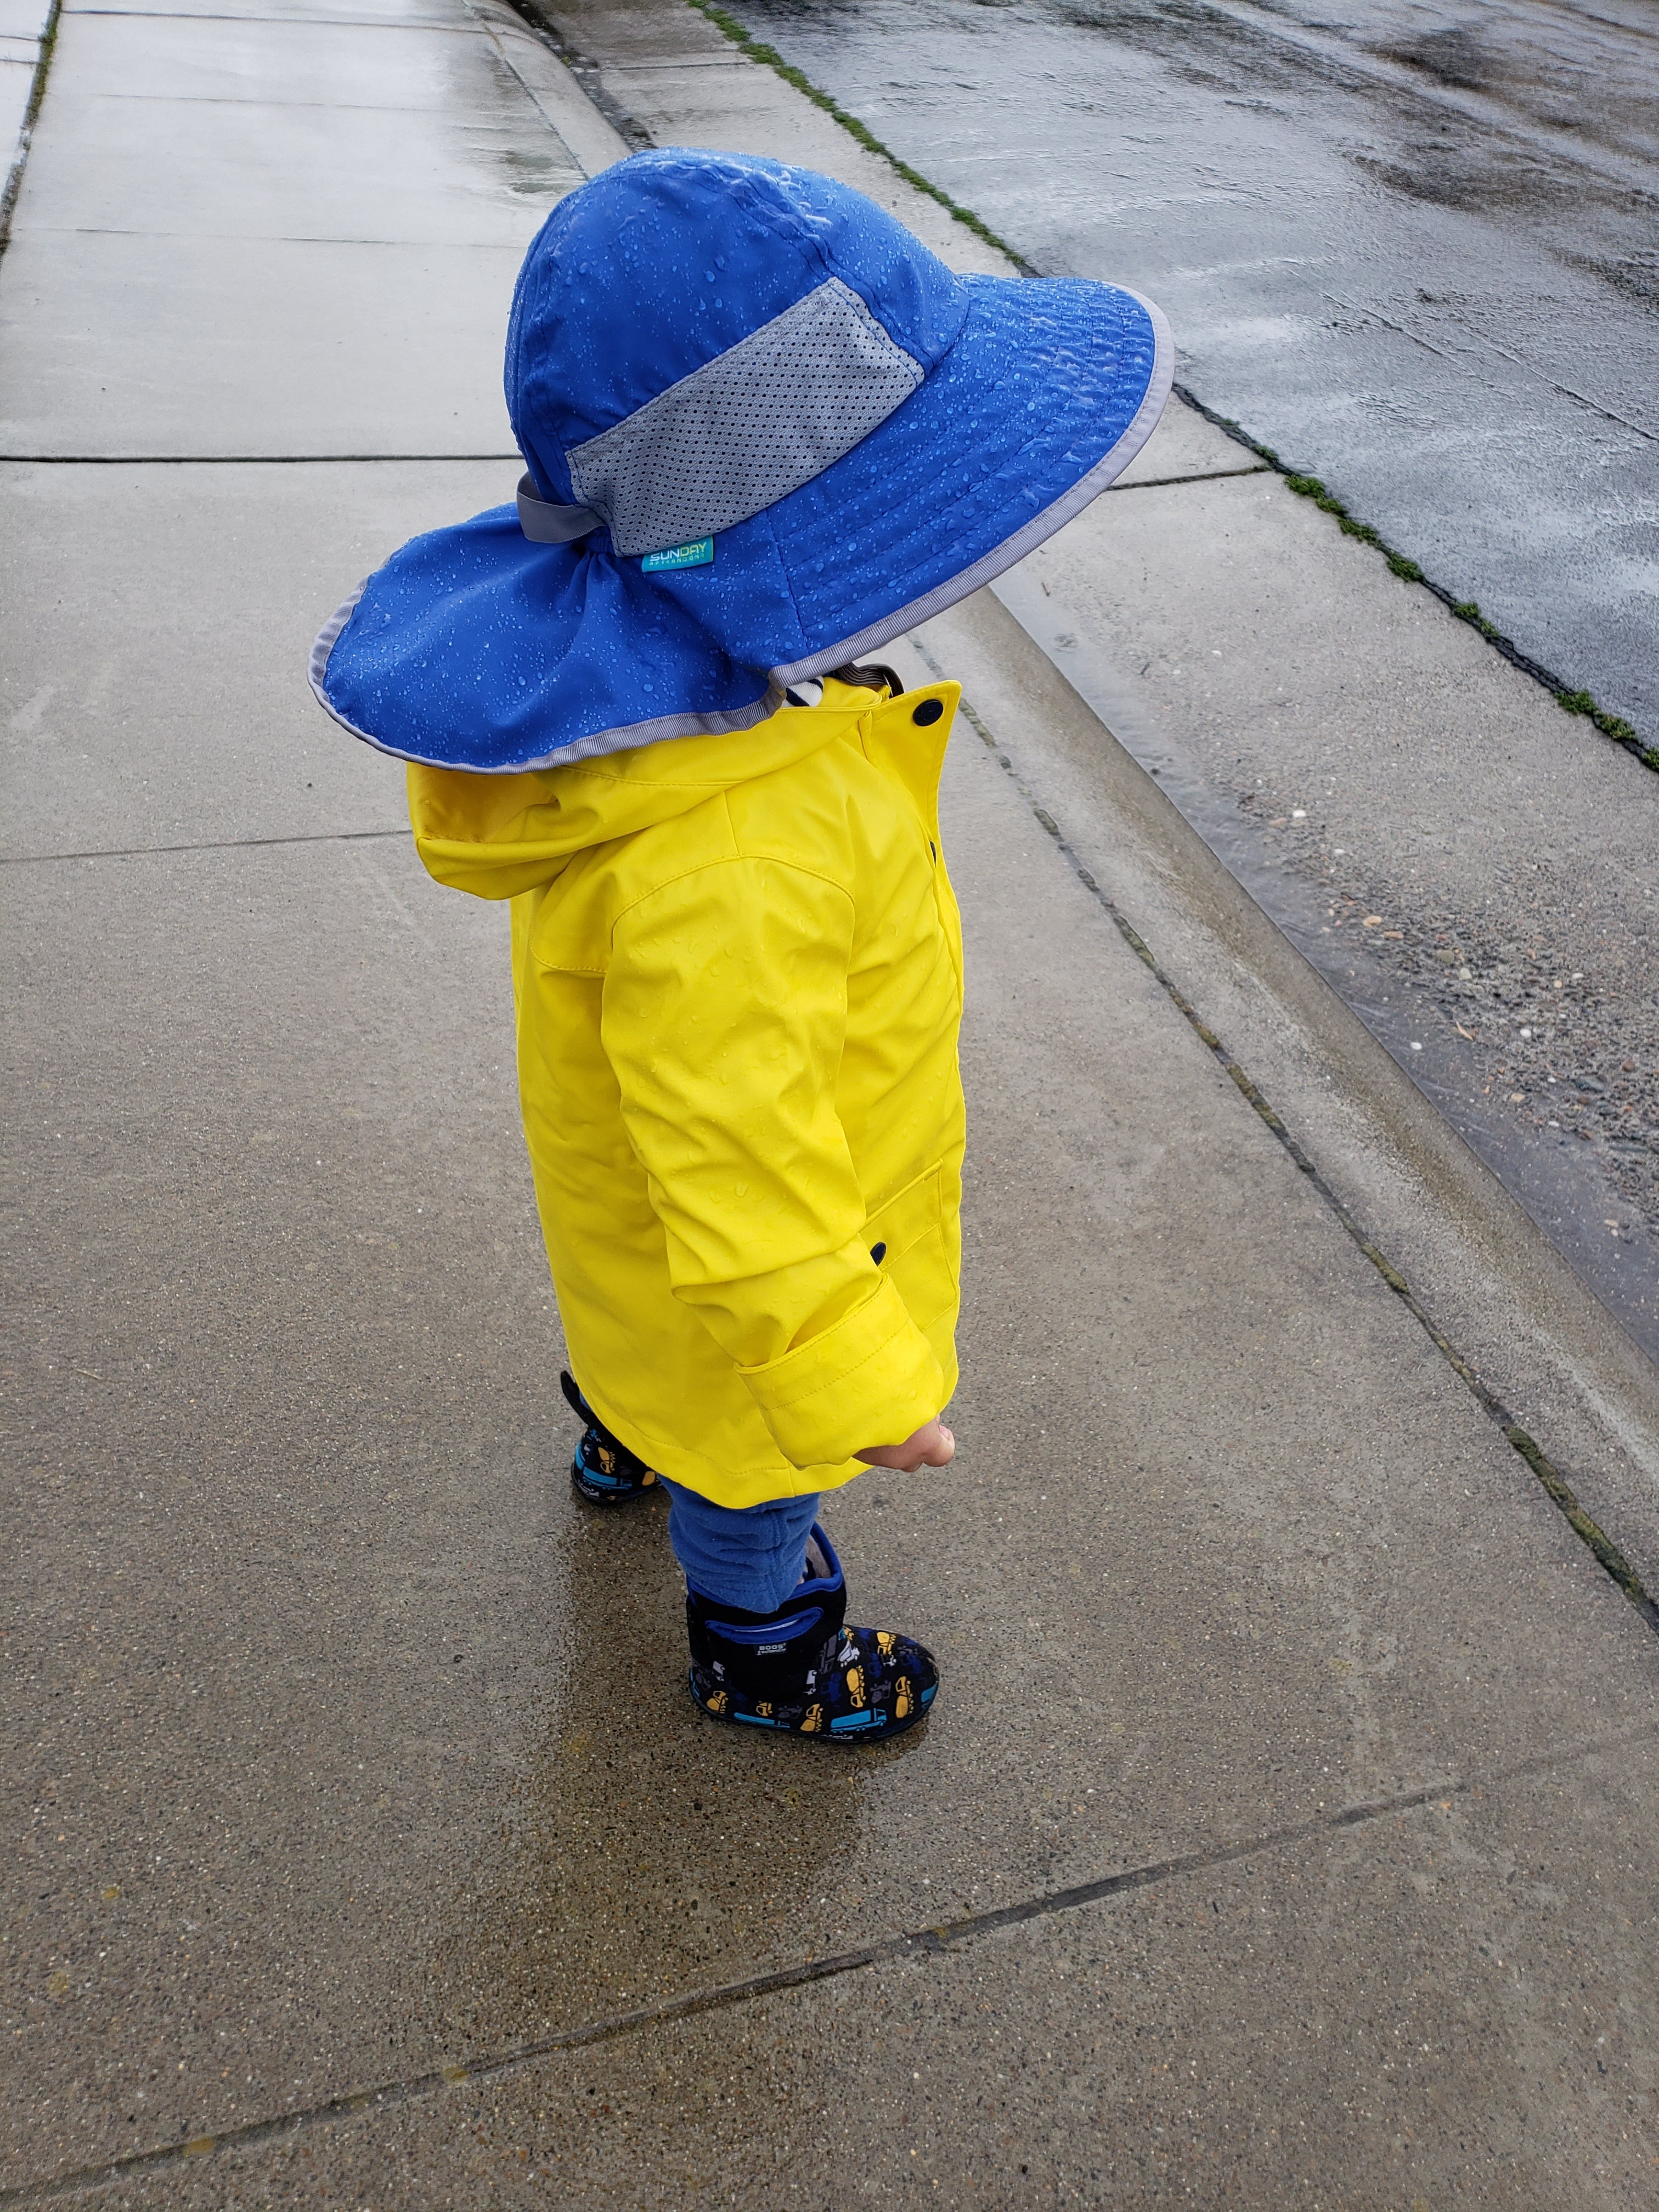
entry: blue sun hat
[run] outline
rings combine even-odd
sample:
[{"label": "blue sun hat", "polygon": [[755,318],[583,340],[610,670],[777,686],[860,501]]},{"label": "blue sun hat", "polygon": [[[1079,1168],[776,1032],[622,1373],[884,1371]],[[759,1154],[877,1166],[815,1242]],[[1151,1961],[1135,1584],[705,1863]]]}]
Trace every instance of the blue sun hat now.
[{"label": "blue sun hat", "polygon": [[318,636],[310,675],[321,704],[353,733],[404,759],[480,772],[515,773],[691,734],[743,730],[776,711],[787,686],[855,660],[974,592],[1047,538],[1112,482],[1152,433],[1170,387],[1173,348],[1163,315],[1133,294],[1103,283],[959,276],[864,195],[814,173],[758,157],[667,148],[625,159],[561,202],[532,244],[517,283],[507,345],[507,404],[526,467],[516,501],[411,540],[367,580]]}]

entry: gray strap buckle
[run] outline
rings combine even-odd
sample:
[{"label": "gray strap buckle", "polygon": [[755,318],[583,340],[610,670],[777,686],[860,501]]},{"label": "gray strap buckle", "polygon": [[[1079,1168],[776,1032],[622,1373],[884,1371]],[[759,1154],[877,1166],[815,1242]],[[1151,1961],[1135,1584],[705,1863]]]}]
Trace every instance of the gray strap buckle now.
[{"label": "gray strap buckle", "polygon": [[528,471],[520,480],[516,495],[519,520],[523,534],[533,543],[547,544],[567,544],[606,526],[603,517],[590,507],[562,505],[544,501],[538,496]]}]

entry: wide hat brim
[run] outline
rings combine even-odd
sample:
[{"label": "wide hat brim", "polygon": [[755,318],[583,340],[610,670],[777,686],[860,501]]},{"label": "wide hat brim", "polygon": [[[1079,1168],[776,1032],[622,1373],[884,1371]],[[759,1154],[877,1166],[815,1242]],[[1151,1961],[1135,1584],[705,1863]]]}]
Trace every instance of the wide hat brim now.
[{"label": "wide hat brim", "polygon": [[1048,538],[1127,469],[1155,428],[1171,387],[1174,349],[1164,318],[1139,295],[1103,283],[969,276],[966,321],[945,360],[869,435],[809,483],[716,537],[712,562],[654,573],[615,553],[605,531],[568,546],[532,544],[510,506],[411,540],[365,583],[317,638],[310,673],[319,699],[353,733],[399,758],[479,772],[511,774],[690,734],[751,727],[776,708],[784,685],[860,658],[970,594]]}]

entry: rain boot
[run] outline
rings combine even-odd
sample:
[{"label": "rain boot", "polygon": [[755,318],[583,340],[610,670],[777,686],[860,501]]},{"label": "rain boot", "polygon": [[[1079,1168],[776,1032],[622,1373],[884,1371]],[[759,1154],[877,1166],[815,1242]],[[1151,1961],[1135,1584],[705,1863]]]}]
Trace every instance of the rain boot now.
[{"label": "rain boot", "polygon": [[578,1495],[589,1503],[603,1505],[620,1504],[658,1488],[658,1477],[597,1419],[569,1372],[562,1371],[559,1381],[565,1400],[587,1426],[575,1449],[571,1473],[572,1484]]},{"label": "rain boot", "polygon": [[719,1719],[836,1741],[884,1742],[924,1718],[937,1692],[938,1670],[927,1650],[902,1634],[845,1626],[846,1588],[839,1561],[821,1526],[815,1525],[808,1541],[805,1576],[784,1605],[763,1615],[722,1604],[687,1586],[691,1696],[705,1712]]}]

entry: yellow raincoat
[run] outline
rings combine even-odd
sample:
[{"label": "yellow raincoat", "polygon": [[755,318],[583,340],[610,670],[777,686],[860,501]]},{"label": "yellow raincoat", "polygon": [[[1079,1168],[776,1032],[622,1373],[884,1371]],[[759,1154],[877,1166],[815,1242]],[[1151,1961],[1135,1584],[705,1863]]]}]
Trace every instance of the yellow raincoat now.
[{"label": "yellow raincoat", "polygon": [[896,700],[830,681],[817,708],[784,708],[754,730],[675,740],[550,770],[501,776],[411,766],[410,807],[420,856],[438,881],[489,898],[512,898],[520,1092],[540,1213],[574,1372],[596,1413],[632,1450],[667,1476],[731,1508],[836,1486],[862,1472],[855,1450],[901,1441],[942,1410],[955,1389],[964,1108],[956,1051],[961,1006],[961,927],[938,846],[937,786],[959,687],[945,684]]}]

